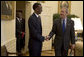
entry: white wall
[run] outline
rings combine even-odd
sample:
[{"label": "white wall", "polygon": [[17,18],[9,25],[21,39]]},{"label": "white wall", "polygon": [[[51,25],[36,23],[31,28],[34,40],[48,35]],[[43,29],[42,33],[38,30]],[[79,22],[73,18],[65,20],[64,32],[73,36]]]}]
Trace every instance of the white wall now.
[{"label": "white wall", "polygon": [[11,52],[15,52],[16,50],[16,44],[15,31],[15,17],[16,13],[15,9],[16,11],[16,7],[15,5],[14,12],[14,19],[10,20],[2,20],[1,18],[1,46],[6,45],[8,51]]},{"label": "white wall", "polygon": [[31,14],[31,3],[30,2],[26,2],[25,15],[25,34],[26,32],[25,37],[25,48],[24,52],[27,52],[28,51],[28,47],[29,37],[29,31],[28,24],[28,20]]},{"label": "white wall", "polygon": [[[53,2],[54,1],[45,1],[45,3],[42,3],[43,11],[42,9],[41,18],[42,24],[42,28],[43,32],[42,30],[43,34],[42,32],[43,36],[47,36],[50,32],[52,28],[53,22],[53,14],[57,12],[57,8],[55,7],[57,7],[56,2],[57,4],[57,1]],[[51,50],[52,48],[52,39],[49,41],[47,41],[43,42],[43,50]]]},{"label": "white wall", "polygon": [[83,25],[83,1],[71,1],[71,14],[74,14],[80,17]]}]

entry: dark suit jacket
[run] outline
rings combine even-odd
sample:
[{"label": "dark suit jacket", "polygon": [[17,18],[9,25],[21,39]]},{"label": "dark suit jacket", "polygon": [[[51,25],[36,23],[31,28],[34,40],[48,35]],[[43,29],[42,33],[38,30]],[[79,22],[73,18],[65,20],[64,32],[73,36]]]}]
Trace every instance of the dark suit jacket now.
[{"label": "dark suit jacket", "polygon": [[21,48],[23,48],[25,44],[25,34],[23,38],[22,37],[22,32],[25,32],[25,19],[22,19],[19,23],[19,21],[16,17],[16,39],[17,37],[16,42],[16,51],[21,52]]},{"label": "dark suit jacket", "polygon": [[22,19],[20,23],[19,21],[16,17],[16,36],[17,38],[21,38],[22,34],[22,32],[25,32],[25,19]]},{"label": "dark suit jacket", "polygon": [[[30,52],[40,53],[41,52],[41,48],[42,48],[42,43],[44,41],[44,37],[42,36],[42,26],[41,26],[41,21],[39,21],[40,19],[37,18],[36,15],[33,13],[30,17],[28,21],[28,25],[29,25],[29,50],[31,50]],[[32,50],[31,49],[32,49]]]},{"label": "dark suit jacket", "polygon": [[75,44],[75,37],[74,26],[74,22],[72,20],[68,19],[67,20],[65,32],[63,34],[62,28],[62,24],[61,19],[57,19],[59,20],[55,20],[52,30],[49,35],[51,38],[55,33],[54,46],[54,47],[58,49],[59,48],[63,45],[64,47],[64,49],[68,49],[69,48],[70,40],[72,44]]}]

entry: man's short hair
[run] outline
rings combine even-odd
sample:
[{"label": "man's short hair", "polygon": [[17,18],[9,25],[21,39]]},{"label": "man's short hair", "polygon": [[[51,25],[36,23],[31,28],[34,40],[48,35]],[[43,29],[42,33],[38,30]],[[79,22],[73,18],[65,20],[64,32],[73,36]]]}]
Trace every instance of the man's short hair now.
[{"label": "man's short hair", "polygon": [[39,3],[34,3],[33,8],[34,11],[38,6],[38,5],[42,5]]},{"label": "man's short hair", "polygon": [[18,12],[22,13],[22,10],[16,10],[16,12]]}]

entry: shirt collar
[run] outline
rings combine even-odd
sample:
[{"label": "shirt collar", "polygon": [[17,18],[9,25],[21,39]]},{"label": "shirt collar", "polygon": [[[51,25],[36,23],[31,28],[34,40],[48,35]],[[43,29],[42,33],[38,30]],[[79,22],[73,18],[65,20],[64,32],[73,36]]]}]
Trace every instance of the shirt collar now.
[{"label": "shirt collar", "polygon": [[[67,20],[67,17],[64,19],[66,23]],[[63,22],[63,19],[62,20]]]},{"label": "shirt collar", "polygon": [[36,17],[38,17],[40,16],[35,13]]},{"label": "shirt collar", "polygon": [[21,19],[17,17],[15,17],[19,20],[22,20],[22,17]]},{"label": "shirt collar", "polygon": [[65,18],[65,23],[67,20],[67,18]]}]

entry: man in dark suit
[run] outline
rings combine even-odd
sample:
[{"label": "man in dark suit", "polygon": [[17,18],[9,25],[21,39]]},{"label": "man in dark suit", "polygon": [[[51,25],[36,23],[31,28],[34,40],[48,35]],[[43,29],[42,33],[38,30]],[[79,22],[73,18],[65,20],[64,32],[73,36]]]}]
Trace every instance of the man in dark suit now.
[{"label": "man in dark suit", "polygon": [[24,49],[25,41],[25,19],[22,18],[22,11],[21,10],[17,10],[16,13],[16,51],[19,53],[17,54],[21,56],[22,55],[21,51],[23,47]]},{"label": "man in dark suit", "polygon": [[29,46],[28,44],[29,50],[29,55],[32,56],[41,56],[42,46],[42,42],[43,42],[45,38],[46,37],[42,36],[42,30],[41,19],[39,15],[39,13],[40,15],[42,11],[42,7],[40,3],[35,3],[33,6],[34,13],[31,15],[28,21],[29,29]]},{"label": "man in dark suit", "polygon": [[55,33],[54,46],[55,52],[55,56],[67,56],[68,55],[68,51],[70,43],[70,40],[72,45],[71,46],[72,49],[76,48],[75,47],[75,37],[74,26],[74,22],[70,19],[67,18],[68,10],[67,8],[62,8],[61,11],[60,15],[60,19],[54,21],[54,24],[52,30],[48,36],[47,36],[46,40],[51,39],[51,38]]}]

